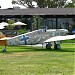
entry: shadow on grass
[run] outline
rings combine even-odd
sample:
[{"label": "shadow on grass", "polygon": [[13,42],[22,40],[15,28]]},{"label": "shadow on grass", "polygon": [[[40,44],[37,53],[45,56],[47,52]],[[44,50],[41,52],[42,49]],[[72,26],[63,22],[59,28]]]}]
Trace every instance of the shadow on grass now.
[{"label": "shadow on grass", "polygon": [[2,51],[1,49],[0,53],[5,53],[9,54],[7,53],[18,52],[35,52],[39,51],[44,52],[42,51],[47,52],[75,52],[75,48],[69,48],[71,49],[67,48],[63,48],[60,50],[51,49],[47,49],[40,47],[34,47],[28,46],[30,47],[24,46],[16,46],[18,47],[14,46],[9,46],[11,47],[7,47],[6,51],[7,50],[6,52],[2,52]]}]

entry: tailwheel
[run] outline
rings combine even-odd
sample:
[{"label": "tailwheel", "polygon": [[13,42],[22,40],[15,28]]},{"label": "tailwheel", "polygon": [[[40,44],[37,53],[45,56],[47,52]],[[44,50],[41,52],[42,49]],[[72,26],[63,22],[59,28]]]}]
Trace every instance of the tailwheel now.
[{"label": "tailwheel", "polygon": [[49,44],[46,44],[46,49],[51,49],[52,44],[51,43],[47,43]]},{"label": "tailwheel", "polygon": [[2,52],[6,52],[6,45],[5,47]]},{"label": "tailwheel", "polygon": [[54,49],[56,49],[60,50],[61,48],[60,44],[55,44],[54,47]]}]

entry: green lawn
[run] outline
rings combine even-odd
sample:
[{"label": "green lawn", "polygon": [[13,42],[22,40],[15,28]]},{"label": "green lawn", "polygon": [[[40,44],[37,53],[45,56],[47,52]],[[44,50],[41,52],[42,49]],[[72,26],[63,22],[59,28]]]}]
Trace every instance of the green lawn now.
[{"label": "green lawn", "polygon": [[75,43],[75,39],[70,39],[72,40],[63,40],[63,43]]},{"label": "green lawn", "polygon": [[75,59],[74,61],[75,57],[75,44],[62,44],[61,47],[62,45],[62,50],[46,50],[45,48],[33,47],[19,46],[15,46],[7,47],[7,51],[6,53],[2,53],[2,49],[5,47],[0,46],[0,75],[75,75]]}]

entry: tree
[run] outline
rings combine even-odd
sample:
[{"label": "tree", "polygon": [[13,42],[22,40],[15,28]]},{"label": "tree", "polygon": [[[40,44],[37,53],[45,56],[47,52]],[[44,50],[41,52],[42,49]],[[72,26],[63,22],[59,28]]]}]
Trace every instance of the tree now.
[{"label": "tree", "polygon": [[[32,30],[37,30],[39,28],[40,28],[40,24],[41,20],[40,16],[36,16],[38,15],[31,17],[33,18],[32,23]],[[38,26],[37,24],[38,21]],[[38,27],[38,28],[37,28],[37,27]]]},{"label": "tree", "polygon": [[7,29],[11,30],[9,29],[14,29],[14,24],[13,26],[14,21],[10,19],[9,18],[8,23],[9,25],[5,28]]},{"label": "tree", "polygon": [[67,5],[66,3],[65,8],[68,8],[66,7],[70,8],[74,8],[75,6],[75,0],[71,0]]},{"label": "tree", "polygon": [[75,5],[75,0],[73,0],[72,1]]},{"label": "tree", "polygon": [[64,7],[66,8],[74,8],[75,7],[73,3],[67,3],[69,4]]},{"label": "tree", "polygon": [[66,4],[67,0],[20,0],[15,1],[13,0],[12,3],[14,4],[15,3],[20,4],[25,6],[25,4],[27,4],[29,8],[34,8],[33,4],[31,3],[34,1],[36,2],[38,7],[41,8],[60,8],[65,7],[65,6],[67,3]]},{"label": "tree", "polygon": [[51,8],[55,8],[64,7],[65,4],[67,0],[38,0],[37,3],[40,8],[45,8],[46,7]]},{"label": "tree", "polygon": [[25,4],[27,4],[29,8],[34,8],[32,4],[32,1],[34,0],[16,0],[18,1],[12,0],[12,4],[17,4],[21,5],[26,6]]}]

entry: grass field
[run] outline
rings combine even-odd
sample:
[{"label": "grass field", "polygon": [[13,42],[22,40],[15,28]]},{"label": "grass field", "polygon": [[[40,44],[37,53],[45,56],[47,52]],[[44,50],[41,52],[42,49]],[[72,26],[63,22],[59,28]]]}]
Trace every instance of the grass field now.
[{"label": "grass field", "polygon": [[7,47],[7,51],[6,53],[2,53],[2,49],[5,47],[0,46],[0,75],[75,75],[75,63],[74,65],[75,61],[75,44],[62,44],[61,47],[62,45],[62,50],[48,50],[44,48],[35,47],[19,46],[15,46]]},{"label": "grass field", "polygon": [[75,39],[70,39],[72,40],[63,40],[63,43],[75,43]]}]

